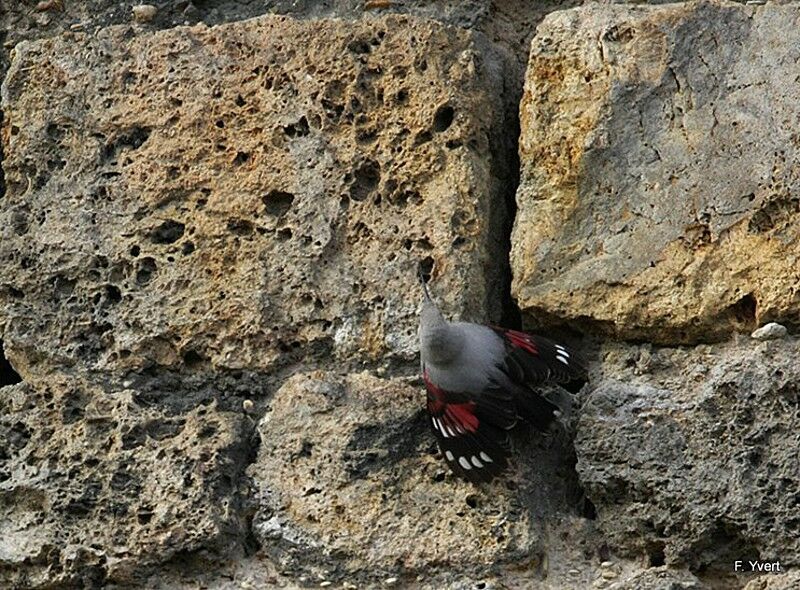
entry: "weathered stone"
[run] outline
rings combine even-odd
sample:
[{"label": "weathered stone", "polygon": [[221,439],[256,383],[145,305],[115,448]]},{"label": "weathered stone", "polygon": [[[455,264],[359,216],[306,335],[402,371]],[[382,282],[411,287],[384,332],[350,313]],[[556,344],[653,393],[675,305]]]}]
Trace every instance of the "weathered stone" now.
[{"label": "weathered stone", "polygon": [[758,340],[768,340],[779,339],[787,336],[788,331],[785,326],[774,322],[770,322],[754,331],[751,335],[752,338]]},{"label": "weathered stone", "polygon": [[532,46],[521,112],[521,179],[512,248],[513,290],[524,313],[541,321],[566,320],[623,337],[666,343],[715,340],[770,320],[800,321],[798,243],[799,139],[791,122],[800,117],[800,93],[794,84],[800,41],[796,6],[747,7],[731,3],[701,2],[654,7],[590,6],[550,14],[539,27]]},{"label": "weathered stone", "polygon": [[240,547],[248,536],[238,485],[247,459],[245,429],[242,416],[203,405],[182,415],[170,415],[144,402],[135,390],[106,390],[71,379],[52,376],[49,384],[34,388],[24,383],[0,389],[0,587],[100,588],[104,581],[132,582],[148,571],[148,566],[168,561],[176,555],[205,549],[222,554],[232,547]]},{"label": "weathered stone", "polygon": [[597,511],[598,525],[613,546],[624,554],[649,556],[651,563],[684,566],[709,576],[732,576],[735,559],[779,560],[785,569],[800,565],[800,482],[798,433],[800,429],[800,368],[797,363],[798,339],[789,339],[761,343],[744,338],[739,343],[683,349],[655,349],[609,345],[604,349],[602,365],[592,377],[580,417],[576,442],[578,475]]},{"label": "weathered stone", "polygon": [[755,579],[750,581],[744,586],[744,590],[796,590],[800,585],[800,572],[795,571],[778,574],[770,574],[762,575]]},{"label": "weathered stone", "polygon": [[639,570],[625,579],[606,586],[606,590],[702,590],[708,587],[690,572],[666,567],[653,567]]},{"label": "weathered stone", "polygon": [[137,22],[144,23],[151,22],[156,17],[158,10],[156,6],[149,4],[143,4],[139,5],[132,6],[132,13],[133,19]]},{"label": "weathered stone", "polygon": [[[252,525],[264,551],[293,576],[374,583],[396,575],[408,582],[421,574],[433,588],[465,579],[476,581],[503,563],[542,574],[564,571],[573,565],[576,552],[597,550],[562,540],[571,536],[562,530],[558,541],[543,547],[550,526],[576,520],[573,504],[581,497],[571,478],[568,449],[557,441],[547,449],[518,437],[518,462],[506,478],[483,486],[470,486],[454,478],[439,455],[423,407],[421,390],[398,379],[382,380],[364,373],[339,376],[318,372],[294,375],[276,394],[259,428],[261,441],[258,457],[249,471],[255,482],[260,508]],[[546,523],[543,515],[559,513],[561,523]],[[551,551],[560,557],[543,558]]]},{"label": "weathered stone", "polygon": [[449,310],[474,319],[498,318],[502,272],[500,233],[505,216],[501,185],[505,174],[501,109],[495,96],[503,71],[476,34],[395,16],[358,24],[265,17],[209,29],[203,26],[138,35],[129,27],[112,27],[93,37],[79,35],[19,44],[3,90],[7,193],[0,216],[0,298],[6,350],[21,373],[70,364],[103,371],[128,371],[150,366],[267,370],[300,358],[382,361],[412,358],[416,351],[417,265],[435,268],[438,292]]}]

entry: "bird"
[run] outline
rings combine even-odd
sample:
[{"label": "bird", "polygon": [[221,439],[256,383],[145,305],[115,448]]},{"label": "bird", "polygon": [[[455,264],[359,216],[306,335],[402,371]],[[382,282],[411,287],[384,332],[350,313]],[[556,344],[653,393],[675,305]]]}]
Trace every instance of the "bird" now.
[{"label": "bird", "polygon": [[427,410],[430,424],[446,463],[456,475],[472,483],[489,482],[507,467],[512,450],[508,432],[520,422],[526,422],[544,432],[560,414],[560,408],[534,389],[538,385],[549,383],[564,383],[585,378],[588,364],[579,353],[567,346],[527,332],[468,322],[449,322],[442,314],[430,295],[424,274],[419,271],[423,294],[418,330],[422,377],[427,391]]}]

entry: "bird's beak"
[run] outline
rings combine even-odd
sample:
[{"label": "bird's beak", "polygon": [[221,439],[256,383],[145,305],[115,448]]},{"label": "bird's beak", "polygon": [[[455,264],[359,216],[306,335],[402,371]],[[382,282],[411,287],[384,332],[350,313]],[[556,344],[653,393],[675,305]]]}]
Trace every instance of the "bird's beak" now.
[{"label": "bird's beak", "polygon": [[421,268],[418,267],[418,273],[417,271],[418,278],[423,289],[425,298],[429,300],[431,299],[429,293],[424,275]]}]

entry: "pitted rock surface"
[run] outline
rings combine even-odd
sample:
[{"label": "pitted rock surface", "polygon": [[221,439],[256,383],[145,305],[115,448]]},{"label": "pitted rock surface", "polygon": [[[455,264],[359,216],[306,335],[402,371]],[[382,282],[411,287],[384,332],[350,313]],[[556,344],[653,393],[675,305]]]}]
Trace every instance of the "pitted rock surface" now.
[{"label": "pitted rock surface", "polygon": [[138,583],[148,567],[201,549],[223,553],[241,544],[247,535],[238,486],[247,456],[245,428],[242,415],[220,411],[213,406],[202,406],[178,416],[144,403],[136,390],[107,390],[76,380],[52,376],[50,384],[35,388],[26,383],[0,388],[0,583],[4,587],[101,587],[105,581]]},{"label": "pitted rock surface", "polygon": [[561,579],[569,567],[567,555],[575,557],[580,541],[571,549],[558,549],[549,560],[543,542],[551,532],[542,515],[556,512],[564,522],[580,529],[575,507],[580,495],[570,474],[568,449],[557,435],[550,441],[531,433],[518,433],[514,465],[505,478],[483,486],[466,486],[452,475],[438,453],[418,387],[398,379],[380,379],[365,373],[342,376],[320,371],[292,376],[276,394],[259,428],[261,443],[258,457],[250,470],[261,507],[252,524],[257,539],[282,568],[299,576],[326,575],[330,580],[356,575],[373,582],[395,576],[412,583],[419,574],[432,588],[458,579],[477,580],[495,572],[497,564],[525,563],[531,575]]},{"label": "pitted rock surface", "polygon": [[797,5],[754,7],[722,2],[699,2],[656,7],[592,6],[549,14],[534,37],[521,107],[521,181],[517,194],[518,209],[512,241],[513,290],[524,313],[543,322],[565,321],[620,337],[667,343],[721,340],[736,330],[749,331],[772,319],[797,324],[800,317],[797,294],[800,218],[798,206],[800,143],[792,122],[800,115],[800,94],[794,81],[800,50]]},{"label": "pitted rock surface", "polygon": [[500,316],[500,245],[496,236],[506,218],[501,184],[505,170],[502,106],[491,96],[503,71],[484,41],[471,33],[402,17],[357,24],[266,17],[213,28],[202,26],[138,35],[128,27],[108,28],[95,37],[77,35],[19,44],[3,92],[7,195],[3,206],[0,279],[5,348],[23,373],[34,364],[28,356],[46,357],[46,364],[125,372],[153,365],[162,367],[270,369],[304,357],[375,361],[414,356],[419,264],[441,275],[441,295],[450,310],[477,320]]},{"label": "pitted rock surface", "polygon": [[647,556],[651,562],[683,566],[727,577],[731,585],[734,559],[780,560],[785,572],[800,563],[800,519],[796,516],[800,494],[800,372],[797,365],[798,343],[797,338],[759,343],[743,337],[740,342],[689,349],[661,349],[608,345],[603,351],[601,368],[592,376],[579,421],[576,443],[578,475],[597,511],[597,523],[613,547],[630,554]]}]

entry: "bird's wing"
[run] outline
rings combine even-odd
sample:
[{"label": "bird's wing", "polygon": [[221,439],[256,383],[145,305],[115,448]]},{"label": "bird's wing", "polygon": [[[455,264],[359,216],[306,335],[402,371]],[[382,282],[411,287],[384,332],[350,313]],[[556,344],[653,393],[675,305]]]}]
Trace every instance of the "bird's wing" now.
[{"label": "bird's wing", "polygon": [[585,377],[586,373],[586,363],[582,356],[567,346],[555,343],[543,337],[519,331],[499,328],[492,328],[504,340],[506,353],[505,358],[505,372],[512,381],[520,385],[534,385],[546,382],[567,382]]},{"label": "bird's wing", "polygon": [[422,371],[427,391],[427,406],[432,428],[436,436],[440,449],[452,471],[463,478],[475,483],[489,481],[506,467],[508,456],[511,450],[507,430],[516,423],[517,417],[511,402],[512,398],[508,393],[499,388],[487,390],[478,394],[452,392],[446,391],[432,383],[427,372]]},{"label": "bird's wing", "polygon": [[502,385],[513,395],[519,414],[541,431],[545,431],[555,418],[560,408],[532,388],[546,382],[567,382],[585,377],[586,371],[586,363],[580,355],[567,346],[555,343],[545,338],[519,331],[493,328],[505,343],[505,355],[501,369],[508,381]]}]

